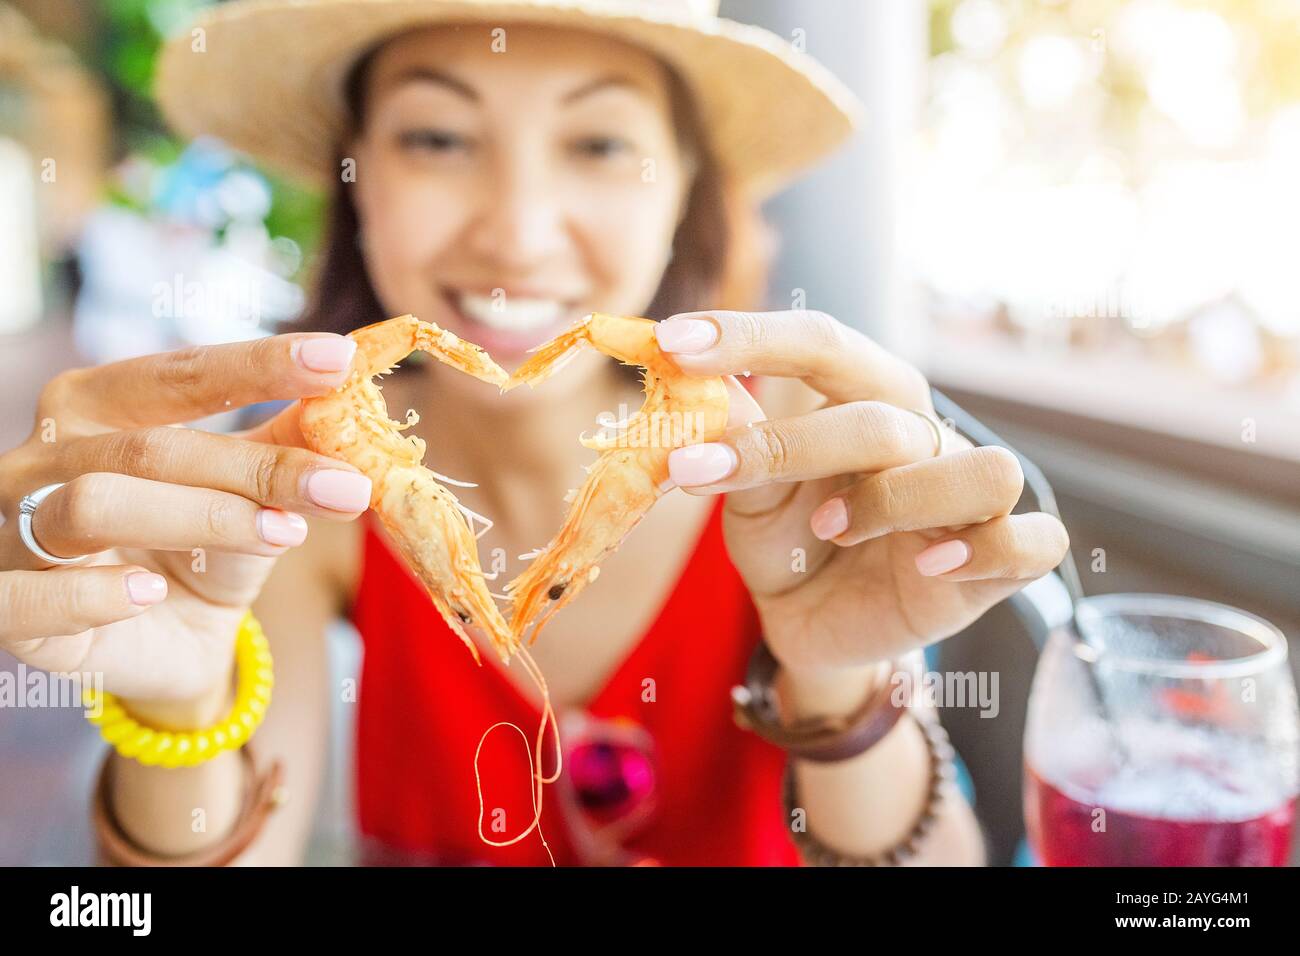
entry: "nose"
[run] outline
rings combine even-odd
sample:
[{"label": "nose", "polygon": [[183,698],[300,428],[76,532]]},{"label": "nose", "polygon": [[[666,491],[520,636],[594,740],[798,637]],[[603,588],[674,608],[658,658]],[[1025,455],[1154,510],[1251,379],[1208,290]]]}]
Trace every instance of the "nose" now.
[{"label": "nose", "polygon": [[568,245],[561,193],[552,177],[545,161],[537,152],[515,149],[493,164],[493,173],[482,187],[479,211],[469,231],[468,242],[472,252],[508,274],[524,274],[537,270],[563,253]]}]

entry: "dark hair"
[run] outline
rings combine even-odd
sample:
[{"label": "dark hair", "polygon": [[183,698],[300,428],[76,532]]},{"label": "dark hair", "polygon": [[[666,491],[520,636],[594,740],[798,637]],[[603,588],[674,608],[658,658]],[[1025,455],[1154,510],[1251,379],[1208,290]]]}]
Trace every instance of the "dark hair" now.
[{"label": "dark hair", "polygon": [[[675,70],[668,70],[674,124],[684,153],[695,158],[696,168],[683,216],[674,235],[671,258],[645,316],[661,320],[673,314],[713,307],[741,309],[755,308],[765,279],[766,258],[757,239],[764,228],[756,206],[730,192],[708,147],[692,97]],[[349,191],[352,184],[340,177],[331,196],[320,256],[316,262],[313,293],[306,314],[294,325],[297,330],[328,331],[343,334],[388,317],[370,282],[359,246],[359,219]],[[345,91],[353,131],[363,124],[365,79],[374,50],[350,70]],[[334,167],[341,168],[342,156]]]}]

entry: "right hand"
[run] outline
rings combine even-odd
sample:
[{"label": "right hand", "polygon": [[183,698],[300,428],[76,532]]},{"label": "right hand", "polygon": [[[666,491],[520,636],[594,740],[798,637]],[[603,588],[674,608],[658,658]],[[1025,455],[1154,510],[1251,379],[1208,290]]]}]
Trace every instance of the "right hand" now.
[{"label": "right hand", "polygon": [[[105,691],[132,699],[179,702],[210,695],[229,675],[237,624],[259,592],[277,557],[306,538],[305,516],[351,521],[369,506],[370,483],[354,466],[305,450],[298,423],[298,402],[259,427],[233,436],[168,426],[254,403],[325,394],[345,380],[354,345],[348,338],[325,333],[274,336],[251,342],[188,349],[62,373],[40,395],[33,435],[0,460],[0,646],[30,666],[58,673],[100,673]],[[22,496],[57,481],[66,483],[42,502],[33,517],[33,536],[47,552],[58,556],[95,555],[86,565],[53,568],[30,551],[18,537],[18,505]]]}]

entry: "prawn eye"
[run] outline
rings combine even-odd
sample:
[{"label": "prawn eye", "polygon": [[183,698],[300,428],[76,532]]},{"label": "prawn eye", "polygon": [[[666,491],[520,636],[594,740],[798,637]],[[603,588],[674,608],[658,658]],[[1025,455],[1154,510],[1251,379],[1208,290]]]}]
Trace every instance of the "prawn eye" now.
[{"label": "prawn eye", "polygon": [[470,623],[470,616],[465,612],[461,610],[456,610],[455,612],[462,623]]},{"label": "prawn eye", "polygon": [[563,593],[567,585],[563,583],[552,586],[548,592],[548,598],[553,601],[559,600]]}]

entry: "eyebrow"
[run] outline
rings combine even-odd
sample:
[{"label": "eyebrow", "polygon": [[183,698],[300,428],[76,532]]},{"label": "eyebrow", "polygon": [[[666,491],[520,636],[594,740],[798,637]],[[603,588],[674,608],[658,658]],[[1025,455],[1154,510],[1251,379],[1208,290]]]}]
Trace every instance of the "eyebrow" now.
[{"label": "eyebrow", "polygon": [[[395,79],[395,83],[399,84],[407,82],[425,82],[441,85],[471,102],[478,103],[480,98],[477,92],[467,83],[445,72],[425,67],[413,67],[399,74]],[[642,85],[623,75],[611,74],[584,83],[562,97],[561,102],[565,105],[571,105],[580,100],[603,90],[611,88],[622,88],[645,95],[646,91]]]},{"label": "eyebrow", "polygon": [[626,76],[617,74],[612,74],[592,80],[581,85],[564,96],[561,101],[566,105],[570,105],[576,101],[608,88],[624,88],[645,95],[646,91],[643,85]]},{"label": "eyebrow", "polygon": [[477,103],[480,98],[476,91],[466,83],[450,75],[440,71],[424,67],[414,67],[400,73],[395,79],[396,84],[415,81],[431,83],[441,85],[458,94],[469,101]]}]

